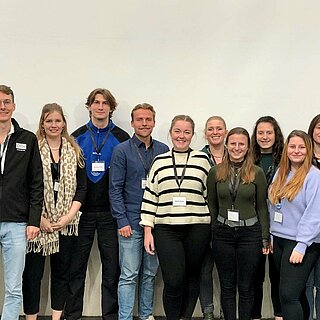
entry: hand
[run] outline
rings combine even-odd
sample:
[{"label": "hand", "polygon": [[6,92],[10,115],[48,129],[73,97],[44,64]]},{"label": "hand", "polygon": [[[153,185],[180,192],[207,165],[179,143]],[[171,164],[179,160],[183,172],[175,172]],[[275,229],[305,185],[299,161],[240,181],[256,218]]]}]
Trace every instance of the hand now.
[{"label": "hand", "polygon": [[131,237],[132,233],[132,230],[130,225],[128,225],[119,229],[118,230],[119,235],[124,237],[127,238]]},{"label": "hand", "polygon": [[293,264],[302,263],[302,262],[304,255],[305,254],[302,254],[294,250],[293,250],[289,259],[289,262]]},{"label": "hand", "polygon": [[270,250],[270,244],[269,240],[265,239],[263,239],[262,242],[263,246],[262,251],[263,254],[265,255],[269,254]]},{"label": "hand", "polygon": [[40,226],[40,230],[45,232],[52,233],[54,231],[49,220],[47,218],[41,217]]},{"label": "hand", "polygon": [[31,240],[35,239],[38,235],[40,231],[40,228],[33,226],[27,226],[27,240]]},{"label": "hand", "polygon": [[72,220],[69,214],[68,214],[61,216],[56,223],[52,223],[51,225],[54,231],[58,231],[62,230],[65,226],[71,222]]},{"label": "hand", "polygon": [[151,227],[144,227],[144,246],[147,253],[151,255],[155,255],[155,251],[154,240],[151,230]]}]

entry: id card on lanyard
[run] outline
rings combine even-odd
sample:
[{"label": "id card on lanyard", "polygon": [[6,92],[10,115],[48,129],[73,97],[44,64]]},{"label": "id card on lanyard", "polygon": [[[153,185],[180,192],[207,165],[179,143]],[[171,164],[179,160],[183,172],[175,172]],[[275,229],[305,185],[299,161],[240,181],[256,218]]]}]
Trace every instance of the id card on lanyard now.
[{"label": "id card on lanyard", "polygon": [[281,206],[282,208],[281,201],[278,201],[280,202],[275,205],[276,207],[276,209],[274,213],[274,222],[281,223],[283,222],[283,215],[281,211]]},{"label": "id card on lanyard", "polygon": [[[191,149],[189,149],[187,154],[187,158],[181,174],[180,181],[179,179],[177,171],[177,168],[174,155],[174,151],[172,149],[172,159],[174,174],[176,183],[177,183],[179,190],[179,194],[181,191],[181,186],[185,176],[187,166],[191,151]],[[177,206],[186,206],[187,204],[187,198],[184,196],[176,196],[174,197],[173,198],[172,205],[176,207]]]},{"label": "id card on lanyard", "polygon": [[90,134],[91,139],[96,153],[98,158],[97,161],[92,162],[91,167],[91,171],[94,172],[105,172],[106,168],[105,167],[105,161],[101,160],[100,159],[101,151],[104,146],[109,135],[112,129],[112,127],[107,131],[103,140],[99,147],[98,146],[94,138],[94,136],[91,128],[87,123],[87,128]]}]

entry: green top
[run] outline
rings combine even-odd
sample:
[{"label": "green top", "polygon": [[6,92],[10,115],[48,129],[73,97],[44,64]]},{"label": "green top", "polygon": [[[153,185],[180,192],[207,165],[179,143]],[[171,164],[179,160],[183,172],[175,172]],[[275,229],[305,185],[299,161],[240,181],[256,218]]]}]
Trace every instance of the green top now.
[{"label": "green top", "polygon": [[[239,210],[239,216],[240,220],[245,220],[257,216],[260,222],[262,230],[262,239],[269,239],[269,218],[266,199],[267,199],[267,184],[265,176],[262,169],[255,165],[255,172],[256,172],[254,181],[248,184],[240,183],[236,195],[234,203],[234,209]],[[227,211],[232,208],[232,198],[229,189],[229,180],[217,182],[216,177],[216,171],[219,165],[211,168],[207,181],[208,203],[209,208],[212,218],[212,223],[216,220],[218,214],[227,219]]]}]

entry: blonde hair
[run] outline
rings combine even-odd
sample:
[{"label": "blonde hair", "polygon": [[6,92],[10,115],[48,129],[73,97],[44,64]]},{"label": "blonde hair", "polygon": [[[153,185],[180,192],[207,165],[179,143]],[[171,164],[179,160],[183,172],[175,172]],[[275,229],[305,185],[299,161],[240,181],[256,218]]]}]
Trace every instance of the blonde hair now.
[{"label": "blonde hair", "polygon": [[[226,144],[228,144],[229,137],[235,134],[243,135],[246,136],[248,143],[248,150],[245,156],[241,172],[241,178],[242,182],[248,184],[252,182],[255,178],[255,171],[253,159],[252,155],[250,151],[250,138],[249,134],[247,130],[241,127],[236,127],[229,131],[226,138]],[[226,181],[228,177],[231,170],[231,161],[228,153],[221,163],[217,165],[216,176],[217,181]]]},{"label": "blonde hair", "polygon": [[[271,185],[269,191],[269,199],[272,204],[278,203],[280,199],[285,198],[292,201],[298,193],[302,187],[306,176],[310,169],[312,165],[313,151],[312,141],[310,137],[303,131],[299,130],[293,130],[289,135],[285,143],[282,155],[280,162],[277,176],[275,180]],[[303,162],[299,168],[295,172],[293,176],[287,184],[286,180],[291,169],[291,165],[290,161],[288,157],[288,145],[292,137],[300,137],[304,142],[306,147],[307,153],[305,158]]]},{"label": "blonde hair", "polygon": [[208,124],[211,120],[217,120],[222,122],[225,130],[226,128],[226,123],[224,119],[220,116],[212,116],[208,118],[205,124],[205,131],[207,130]]},{"label": "blonde hair", "polygon": [[61,133],[61,136],[65,138],[72,146],[76,152],[77,160],[78,165],[82,168],[85,166],[84,161],[83,154],[81,149],[73,137],[69,135],[67,128],[67,124],[65,116],[62,107],[56,103],[50,103],[43,106],[38,128],[36,134],[38,141],[40,141],[44,139],[46,139],[45,132],[43,128],[43,124],[48,115],[54,112],[58,112],[61,116],[63,120],[65,125]]}]

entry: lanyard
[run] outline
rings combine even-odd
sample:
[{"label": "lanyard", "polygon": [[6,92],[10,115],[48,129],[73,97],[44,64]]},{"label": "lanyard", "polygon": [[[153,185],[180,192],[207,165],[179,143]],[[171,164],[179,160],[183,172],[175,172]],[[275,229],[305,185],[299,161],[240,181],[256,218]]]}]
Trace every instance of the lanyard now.
[{"label": "lanyard", "polygon": [[237,174],[233,171],[233,174],[230,180],[229,181],[229,186],[228,184],[229,189],[230,197],[231,195],[232,205],[232,209],[234,209],[235,199],[236,199],[241,177],[240,179],[241,168],[240,168]]},{"label": "lanyard", "polygon": [[186,169],[188,162],[191,151],[191,149],[188,150],[186,162],[182,171],[180,181],[179,180],[177,172],[177,168],[175,160],[173,148],[172,150],[172,158],[173,168],[174,170],[175,180],[178,186],[180,192],[182,182],[183,182],[185,175]]},{"label": "lanyard", "polygon": [[101,153],[101,151],[103,147],[104,146],[108,136],[110,133],[112,129],[112,127],[107,131],[105,136],[102,142],[99,147],[97,145],[95,141],[93,133],[91,128],[88,124],[87,127],[89,131],[92,142],[95,150],[98,156],[98,160]]},{"label": "lanyard", "polygon": [[154,145],[152,143],[151,152],[144,152],[143,156],[138,146],[135,141],[131,140],[130,142],[132,142],[135,147],[136,150],[139,158],[144,168],[145,172],[145,175],[146,177],[151,167],[153,160],[154,149]]},{"label": "lanyard", "polygon": [[59,160],[57,163],[54,159],[51,149],[50,150],[50,156],[51,160],[54,170],[56,170],[57,174],[57,179],[59,182],[60,178],[60,160],[61,154],[62,142],[59,149]]}]

